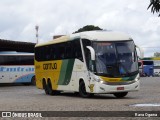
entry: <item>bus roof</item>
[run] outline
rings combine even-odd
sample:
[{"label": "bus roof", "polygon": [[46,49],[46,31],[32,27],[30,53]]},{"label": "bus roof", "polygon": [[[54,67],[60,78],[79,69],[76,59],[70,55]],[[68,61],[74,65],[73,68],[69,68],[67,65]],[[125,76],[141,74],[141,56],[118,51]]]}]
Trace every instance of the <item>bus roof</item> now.
[{"label": "bus roof", "polygon": [[119,41],[132,40],[132,38],[128,35],[124,33],[120,32],[106,31],[99,30],[97,31],[87,31],[73,34],[65,36],[63,36],[61,37],[48,42],[40,44],[37,44],[36,47],[46,45],[59,43],[64,42],[78,38],[87,39],[97,41]]},{"label": "bus roof", "polygon": [[127,40],[131,40],[131,37],[128,35],[124,33],[120,32],[106,31],[99,30],[97,31],[90,31],[84,32],[73,34],[71,36],[72,38],[77,37],[81,36],[79,37],[83,38],[88,39],[90,40],[101,41],[114,41]]}]

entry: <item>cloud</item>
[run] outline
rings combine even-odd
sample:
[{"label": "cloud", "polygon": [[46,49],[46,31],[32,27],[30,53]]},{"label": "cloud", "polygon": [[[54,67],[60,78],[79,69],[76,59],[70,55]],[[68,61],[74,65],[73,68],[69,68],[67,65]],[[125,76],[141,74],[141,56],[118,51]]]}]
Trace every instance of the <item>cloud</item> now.
[{"label": "cloud", "polygon": [[[151,56],[155,52],[160,52],[160,49],[153,47],[160,47],[160,23],[159,19],[157,15],[153,15],[147,8],[149,4],[150,0],[135,0],[133,1],[125,0],[91,0],[36,0],[5,0],[0,2],[0,13],[2,16],[0,19],[0,39],[7,39],[11,40],[20,41],[36,42],[35,33],[35,25],[39,25],[39,36],[40,42],[51,40],[53,35],[60,34],[70,34],[82,27],[86,25],[90,25],[92,24],[100,27],[104,29],[116,31],[122,31],[130,34],[135,41],[137,45],[144,47],[145,52],[145,56]],[[146,48],[152,45],[153,49],[151,48]]]}]

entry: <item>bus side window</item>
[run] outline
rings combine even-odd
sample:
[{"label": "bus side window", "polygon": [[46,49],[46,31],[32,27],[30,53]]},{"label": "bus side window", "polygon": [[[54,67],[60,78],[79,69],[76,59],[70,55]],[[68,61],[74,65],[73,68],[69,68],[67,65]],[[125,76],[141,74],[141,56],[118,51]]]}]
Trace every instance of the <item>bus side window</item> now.
[{"label": "bus side window", "polygon": [[70,44],[70,49],[69,54],[70,52],[70,58],[75,59],[76,57],[76,48],[75,44],[76,46],[75,41],[71,41]]},{"label": "bus side window", "polygon": [[33,65],[34,63],[34,57],[32,56],[25,56],[21,55],[23,56],[19,56],[13,59],[17,62],[14,64],[19,65]]},{"label": "bus side window", "polygon": [[1,56],[0,61],[0,65],[5,65],[6,61],[5,63],[6,59],[6,56]]},{"label": "bus side window", "polygon": [[82,52],[80,42],[80,40],[75,40],[74,46],[75,54],[75,58],[79,59],[79,60],[83,61]]},{"label": "bus side window", "polygon": [[87,46],[91,46],[91,41],[86,39],[84,39],[82,40],[84,52],[87,66],[88,70],[89,68],[90,64],[89,66],[89,62],[91,59],[91,54],[88,48],[87,47]]},{"label": "bus side window", "polygon": [[62,44],[61,42],[60,44],[56,44],[54,47],[54,52],[55,60],[65,59],[63,58],[65,58],[64,54],[65,56],[65,50],[64,43]]},{"label": "bus side window", "polygon": [[60,51],[61,57],[60,55],[61,58],[59,59],[65,59],[65,43],[61,43],[60,47]]},{"label": "bus side window", "polygon": [[59,54],[60,56],[59,51],[59,44],[55,44],[57,45],[54,45],[54,51],[55,49],[54,54],[55,60],[58,60],[59,58]]},{"label": "bus side window", "polygon": [[40,48],[38,47],[36,48],[35,49],[35,59],[38,61],[40,61],[41,55]]},{"label": "bus side window", "polygon": [[47,45],[44,51],[44,54],[46,58],[44,59],[49,60],[50,60],[51,53],[50,52],[50,47],[48,46]]},{"label": "bus side window", "polygon": [[40,49],[40,53],[39,53],[41,57],[40,58],[41,61],[45,60],[45,47],[41,47]]},{"label": "bus side window", "polygon": [[73,58],[72,53],[74,52],[72,48],[71,42],[67,42],[65,45],[65,59],[69,59]]},{"label": "bus side window", "polygon": [[53,52],[54,50],[53,46],[50,46],[50,59],[53,60],[54,58]]},{"label": "bus side window", "polygon": [[54,56],[54,60],[58,60],[59,55],[58,48],[58,44],[56,45],[54,45],[54,54],[53,52]]}]

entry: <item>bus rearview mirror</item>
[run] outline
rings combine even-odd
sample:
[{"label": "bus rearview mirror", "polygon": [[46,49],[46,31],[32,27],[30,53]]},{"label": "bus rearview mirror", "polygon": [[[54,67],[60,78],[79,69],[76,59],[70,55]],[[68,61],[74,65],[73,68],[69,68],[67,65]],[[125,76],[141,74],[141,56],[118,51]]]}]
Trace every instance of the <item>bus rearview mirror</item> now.
[{"label": "bus rearview mirror", "polygon": [[143,59],[144,55],[144,53],[142,49],[138,46],[136,44],[136,48],[139,50],[140,54],[139,58],[142,59]]},{"label": "bus rearview mirror", "polygon": [[91,60],[94,61],[95,61],[95,50],[90,46],[85,46],[90,50],[91,56]]}]

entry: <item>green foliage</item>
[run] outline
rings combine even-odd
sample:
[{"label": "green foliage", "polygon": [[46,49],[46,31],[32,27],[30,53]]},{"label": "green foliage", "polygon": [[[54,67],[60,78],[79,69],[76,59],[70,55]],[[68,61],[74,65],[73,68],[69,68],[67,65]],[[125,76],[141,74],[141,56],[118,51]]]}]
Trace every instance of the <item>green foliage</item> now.
[{"label": "green foliage", "polygon": [[154,57],[160,57],[160,52],[155,52],[154,55]]},{"label": "green foliage", "polygon": [[85,27],[78,29],[80,30],[73,32],[76,33],[77,33],[85,31],[89,31],[98,30],[104,30],[100,28],[100,27],[92,25],[88,25],[84,26]]},{"label": "green foliage", "polygon": [[159,13],[159,15],[160,18],[160,14],[159,11],[160,13],[160,0],[150,0],[150,3],[147,9],[151,8],[151,11],[154,15],[155,11],[157,13]]}]

